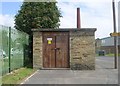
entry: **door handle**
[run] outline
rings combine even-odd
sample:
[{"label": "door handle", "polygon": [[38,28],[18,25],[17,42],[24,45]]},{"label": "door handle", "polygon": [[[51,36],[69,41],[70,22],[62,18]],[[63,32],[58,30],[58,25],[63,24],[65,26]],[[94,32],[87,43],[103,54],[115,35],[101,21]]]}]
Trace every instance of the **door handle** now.
[{"label": "door handle", "polygon": [[52,48],[54,49],[50,49],[53,50],[60,50],[60,48]]}]

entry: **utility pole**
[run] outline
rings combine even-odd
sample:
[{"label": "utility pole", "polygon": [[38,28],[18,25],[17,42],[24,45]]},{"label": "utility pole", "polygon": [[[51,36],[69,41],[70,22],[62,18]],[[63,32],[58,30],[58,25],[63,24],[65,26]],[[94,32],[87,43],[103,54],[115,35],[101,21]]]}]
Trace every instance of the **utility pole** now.
[{"label": "utility pole", "polygon": [[[118,58],[117,45],[117,36],[114,36],[114,68],[117,69],[118,67],[117,63],[119,62],[117,62]],[[115,8],[115,1],[113,0],[112,2],[113,14],[113,21],[114,33],[116,33],[116,21]]]}]

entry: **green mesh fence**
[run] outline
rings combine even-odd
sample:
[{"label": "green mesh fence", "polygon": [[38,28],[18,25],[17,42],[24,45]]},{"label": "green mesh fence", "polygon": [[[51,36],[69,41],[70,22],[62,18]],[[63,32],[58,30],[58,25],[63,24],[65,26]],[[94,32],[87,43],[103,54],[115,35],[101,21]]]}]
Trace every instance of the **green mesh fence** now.
[{"label": "green mesh fence", "polygon": [[8,45],[9,41],[8,43],[9,39],[9,28],[4,26],[2,26],[2,46],[1,50],[3,58],[2,71],[3,75],[4,74],[9,72],[9,62],[8,64],[9,60],[8,58],[9,52],[9,45],[8,47],[9,43]]},{"label": "green mesh fence", "polygon": [[24,53],[25,55],[24,49],[24,45],[28,45],[28,35],[26,33],[19,31],[18,30],[3,26],[2,27],[2,49],[1,49],[3,53],[3,64],[2,69],[3,67],[2,73],[3,75],[10,72],[11,71],[19,68],[24,66],[24,60],[25,56]]},{"label": "green mesh fence", "polygon": [[14,69],[22,67],[24,64],[24,45],[27,44],[28,44],[28,36],[24,33],[14,29],[11,29],[11,70],[15,70]]},{"label": "green mesh fence", "polygon": [[3,58],[1,48],[2,50],[2,26],[0,26],[0,86],[2,85],[2,64]]}]

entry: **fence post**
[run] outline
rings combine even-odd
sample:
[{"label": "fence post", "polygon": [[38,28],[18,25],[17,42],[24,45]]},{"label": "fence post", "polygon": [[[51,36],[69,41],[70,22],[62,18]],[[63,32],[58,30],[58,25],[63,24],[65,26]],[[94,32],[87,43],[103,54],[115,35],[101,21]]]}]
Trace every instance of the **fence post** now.
[{"label": "fence post", "polygon": [[9,44],[9,74],[11,71],[11,27],[9,27],[9,42],[8,40]]}]

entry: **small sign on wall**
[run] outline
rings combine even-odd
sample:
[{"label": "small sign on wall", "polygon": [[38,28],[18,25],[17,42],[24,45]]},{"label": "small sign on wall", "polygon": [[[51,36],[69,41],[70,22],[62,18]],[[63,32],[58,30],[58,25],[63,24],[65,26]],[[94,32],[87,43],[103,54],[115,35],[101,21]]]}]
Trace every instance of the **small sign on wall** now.
[{"label": "small sign on wall", "polygon": [[47,42],[48,44],[52,44],[52,38],[47,38]]}]

